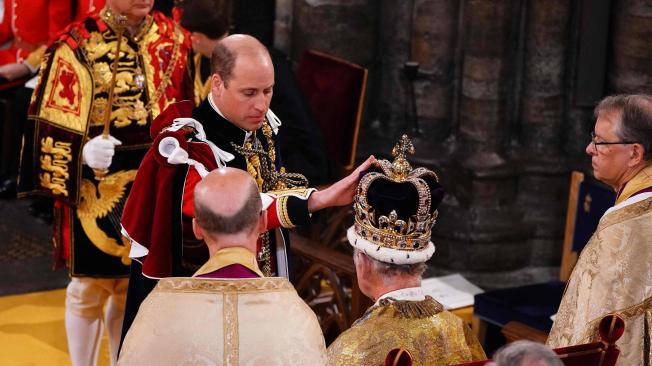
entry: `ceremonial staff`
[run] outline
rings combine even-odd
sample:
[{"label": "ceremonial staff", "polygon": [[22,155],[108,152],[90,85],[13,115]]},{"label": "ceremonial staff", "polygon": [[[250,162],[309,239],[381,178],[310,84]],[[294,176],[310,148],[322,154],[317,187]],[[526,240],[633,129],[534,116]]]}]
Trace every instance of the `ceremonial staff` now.
[{"label": "ceremonial staff", "polygon": [[[116,47],[111,68],[111,80],[109,86],[106,108],[104,112],[104,116],[102,137],[105,139],[109,139],[110,133],[111,113],[112,111],[115,83],[120,57],[120,53],[122,38],[126,25],[126,17],[118,14],[116,17],[117,30],[116,28],[117,36]],[[104,179],[109,170],[108,168],[104,169],[93,169],[96,180],[100,181]]]}]

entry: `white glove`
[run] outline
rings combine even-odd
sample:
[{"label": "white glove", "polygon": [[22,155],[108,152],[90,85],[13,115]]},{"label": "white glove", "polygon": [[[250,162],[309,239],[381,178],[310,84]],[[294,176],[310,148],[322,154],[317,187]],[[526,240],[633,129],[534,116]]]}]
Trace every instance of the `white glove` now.
[{"label": "white glove", "polygon": [[91,139],[83,146],[82,153],[83,163],[94,169],[107,169],[111,164],[112,158],[115,152],[115,146],[120,145],[122,142],[111,136],[106,138],[100,135]]}]

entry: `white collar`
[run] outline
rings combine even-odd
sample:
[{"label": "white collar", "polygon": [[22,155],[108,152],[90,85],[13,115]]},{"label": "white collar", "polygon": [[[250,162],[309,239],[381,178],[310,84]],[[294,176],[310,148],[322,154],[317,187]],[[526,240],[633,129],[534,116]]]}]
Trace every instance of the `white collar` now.
[{"label": "white collar", "polygon": [[612,212],[620,209],[632,204],[639,202],[648,198],[652,197],[652,192],[645,192],[643,193],[637,194],[633,196],[632,196],[616,205],[610,208],[606,211],[605,212],[602,217],[603,217]]},{"label": "white collar", "polygon": [[405,288],[392,291],[382,295],[379,298],[374,305],[378,305],[381,299],[390,297],[396,300],[421,301],[425,299],[425,295],[421,287],[413,287],[409,288]]}]

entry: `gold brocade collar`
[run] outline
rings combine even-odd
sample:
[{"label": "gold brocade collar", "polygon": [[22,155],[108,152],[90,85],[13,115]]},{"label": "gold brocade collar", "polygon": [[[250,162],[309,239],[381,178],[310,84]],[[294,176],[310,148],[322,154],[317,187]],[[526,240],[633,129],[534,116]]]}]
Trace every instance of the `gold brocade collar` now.
[{"label": "gold brocade collar", "polygon": [[220,250],[210,257],[208,261],[192,276],[195,277],[217,271],[230,265],[237,264],[244,266],[257,274],[261,277],[265,277],[258,266],[254,253],[243,247],[229,247]]},{"label": "gold brocade collar", "polygon": [[627,182],[622,190],[618,195],[615,204],[616,205],[626,200],[636,193],[644,189],[652,187],[652,165],[651,165],[644,168],[639,172],[628,182]]},{"label": "gold brocade collar", "polygon": [[116,14],[111,10],[107,4],[100,12],[100,16],[102,19],[114,32],[119,33],[119,29],[124,26],[124,35],[128,36],[136,42],[140,41],[151,25],[154,18],[149,14],[141,21],[133,35],[129,32],[128,28],[123,25],[119,24]]},{"label": "gold brocade collar", "polygon": [[424,318],[433,316],[443,311],[444,307],[430,296],[426,295],[425,299],[420,301],[396,300],[390,297],[380,299],[378,305],[369,309],[369,313],[378,308],[381,314],[382,313],[391,307],[395,312],[395,316],[399,318]]}]

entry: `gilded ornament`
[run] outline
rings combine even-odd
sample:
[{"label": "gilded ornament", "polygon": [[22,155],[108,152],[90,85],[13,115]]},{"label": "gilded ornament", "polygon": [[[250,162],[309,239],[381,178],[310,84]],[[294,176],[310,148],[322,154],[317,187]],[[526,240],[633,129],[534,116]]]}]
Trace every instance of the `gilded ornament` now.
[{"label": "gilded ornament", "polygon": [[107,104],[107,99],[103,97],[98,97],[94,100],[90,118],[91,122],[91,126],[103,126],[103,119],[106,112]]},{"label": "gilded ornament", "polygon": [[144,104],[140,99],[134,102],[131,111],[130,118],[136,121],[137,125],[142,126],[146,125],[147,123],[148,114]]},{"label": "gilded ornament", "polygon": [[39,181],[41,186],[51,191],[53,195],[61,195],[67,197],[69,194],[67,189],[66,180],[59,178],[54,177],[49,173],[45,172],[39,174]]},{"label": "gilded ornament", "polygon": [[92,32],[86,42],[82,46],[88,61],[92,63],[96,60],[104,56],[110,51],[111,47],[109,43],[104,41],[104,37],[98,32]]},{"label": "gilded ornament", "polygon": [[95,183],[86,179],[82,179],[80,187],[80,202],[77,208],[76,212],[84,231],[93,244],[104,253],[121,258],[122,263],[126,265],[130,263],[129,255],[130,247],[130,243],[126,238],[122,237],[122,243],[119,243],[104,232],[97,224],[97,219],[103,218],[108,216],[115,215],[114,211],[118,205],[124,204],[124,196],[127,185],[135,180],[136,170],[131,170],[127,171],[120,171],[106,176],[103,180],[99,181],[96,188]]},{"label": "gilded ornament", "polygon": [[111,76],[111,72],[108,63],[104,62],[93,63],[92,71],[93,69],[93,75],[95,83],[95,93],[105,92],[110,82]]},{"label": "gilded ornament", "polygon": [[39,174],[39,179],[41,186],[51,191],[55,195],[59,195],[68,196],[67,183],[69,176],[69,164],[72,160],[71,147],[71,143],[56,141],[51,137],[46,137],[41,139],[41,154],[39,158],[40,162],[40,167],[43,172]]}]

